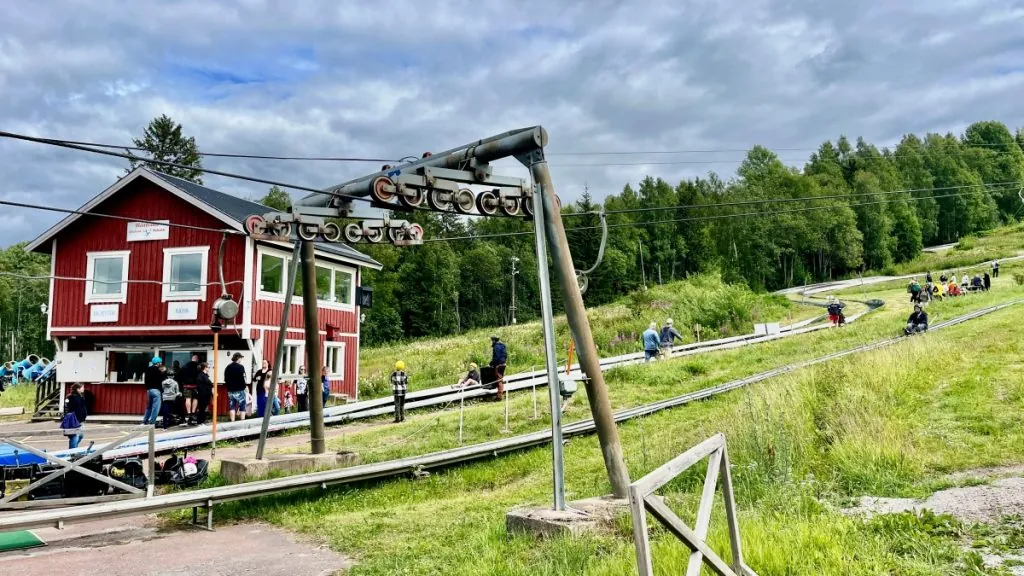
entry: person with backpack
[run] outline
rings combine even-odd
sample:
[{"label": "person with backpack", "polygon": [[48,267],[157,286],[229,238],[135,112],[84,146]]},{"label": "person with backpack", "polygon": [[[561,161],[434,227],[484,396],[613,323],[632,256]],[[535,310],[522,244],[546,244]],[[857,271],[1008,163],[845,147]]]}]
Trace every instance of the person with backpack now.
[{"label": "person with backpack", "polygon": [[497,389],[496,400],[501,402],[504,391],[504,377],[507,361],[507,350],[505,344],[501,342],[499,335],[490,336],[492,348],[492,358],[489,365],[494,369],[495,376],[497,383]]},{"label": "person with backpack", "polygon": [[144,373],[144,383],[147,390],[147,404],[142,423],[144,425],[156,424],[157,418],[161,411],[162,397],[162,384],[164,377],[165,368],[160,357],[153,357],[150,362]]},{"label": "person with backpack", "polygon": [[161,409],[163,417],[163,429],[168,429],[174,416],[173,415],[175,402],[180,395],[178,384],[174,377],[173,378],[169,373],[162,383],[162,400]]},{"label": "person with backpack", "polygon": [[683,338],[681,334],[673,327],[673,320],[669,317],[666,321],[665,325],[660,332],[660,339],[659,343],[663,357],[668,355],[676,339],[682,340]]},{"label": "person with backpack", "polygon": [[921,300],[921,293],[922,289],[920,284],[916,278],[910,283],[909,289],[908,289],[911,295],[911,302],[920,304]]},{"label": "person with backpack", "polygon": [[198,371],[196,379],[196,384],[197,406],[195,413],[196,423],[200,425],[205,424],[207,407],[209,407],[212,399],[214,385],[209,376],[209,365],[205,362],[198,364]]},{"label": "person with backpack", "polygon": [[[72,390],[66,401],[65,412],[65,419],[62,420],[61,427],[65,429],[69,444],[69,449],[74,449],[78,447],[84,436],[82,430],[88,414],[87,408],[87,404],[83,395],[84,385],[80,383],[72,384]],[[76,423],[78,426],[71,426]],[[68,418],[73,415],[74,418]]]},{"label": "person with backpack", "polygon": [[834,296],[829,296],[829,302],[827,306],[827,311],[830,323],[834,328],[840,325],[841,306]]},{"label": "person with backpack", "polygon": [[405,363],[400,360],[395,363],[395,371],[391,374],[390,379],[392,387],[394,401],[395,423],[403,422],[405,418],[405,399],[408,387],[408,377],[405,371]]},{"label": "person with backpack", "polygon": [[985,272],[983,278],[983,286],[985,291],[989,291],[991,287],[991,278],[988,272]]},{"label": "person with backpack", "polygon": [[236,413],[240,421],[244,420],[246,415],[247,404],[247,385],[245,375],[245,368],[240,362],[242,354],[236,352],[232,357],[232,362],[225,368],[224,375],[224,380],[225,386],[228,392],[229,418],[230,421],[235,421]]}]

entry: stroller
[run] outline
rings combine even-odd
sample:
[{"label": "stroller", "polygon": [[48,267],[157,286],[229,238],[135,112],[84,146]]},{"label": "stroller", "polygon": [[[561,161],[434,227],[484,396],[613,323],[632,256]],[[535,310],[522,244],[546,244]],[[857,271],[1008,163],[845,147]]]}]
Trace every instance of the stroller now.
[{"label": "stroller", "polygon": [[209,464],[207,460],[188,457],[187,449],[181,458],[176,454],[169,457],[156,471],[155,483],[159,485],[170,485],[180,488],[187,488],[196,486],[207,478]]}]

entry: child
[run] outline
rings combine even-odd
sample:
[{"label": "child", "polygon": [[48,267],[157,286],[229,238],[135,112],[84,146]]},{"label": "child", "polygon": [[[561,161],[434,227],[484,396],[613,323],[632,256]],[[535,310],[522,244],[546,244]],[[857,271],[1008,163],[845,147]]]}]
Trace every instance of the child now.
[{"label": "child", "polygon": [[477,364],[473,363],[469,363],[468,372],[464,378],[460,379],[456,387],[466,387],[479,385],[480,379],[479,370]]},{"label": "child", "polygon": [[308,381],[305,375],[305,371],[304,366],[300,366],[299,371],[299,376],[295,382],[295,387],[297,407],[297,412],[304,412],[308,411]]},{"label": "child", "polygon": [[286,382],[283,386],[283,396],[284,400],[283,405],[285,414],[290,414],[292,408],[294,404],[294,396],[292,391],[294,384],[293,382]]},{"label": "child", "polygon": [[177,381],[168,373],[162,383],[162,400],[161,409],[163,413],[163,428],[168,429],[173,418],[174,405],[180,394]]},{"label": "child", "polygon": [[394,423],[404,422],[404,417],[405,396],[407,392],[408,382],[408,378],[405,372],[405,363],[400,360],[395,363],[395,370],[390,377],[394,397],[395,417]]}]

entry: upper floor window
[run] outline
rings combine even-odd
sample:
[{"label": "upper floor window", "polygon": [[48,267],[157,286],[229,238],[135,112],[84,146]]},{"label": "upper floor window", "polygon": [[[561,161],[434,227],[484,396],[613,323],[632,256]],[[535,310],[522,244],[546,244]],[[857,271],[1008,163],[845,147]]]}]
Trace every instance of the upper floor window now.
[{"label": "upper floor window", "polygon": [[284,294],[285,258],[266,253],[261,253],[260,258],[259,291],[270,294],[280,295]]},{"label": "upper floor window", "polygon": [[111,252],[92,252],[87,254],[86,286],[85,303],[125,303],[127,299],[127,286],[129,263],[129,251],[113,251]]},{"label": "upper floor window", "polygon": [[164,265],[162,297],[163,301],[188,300],[205,300],[208,271],[209,246],[197,247],[169,248],[164,249]]},{"label": "upper floor window", "polygon": [[[355,275],[352,269],[331,263],[317,262],[315,269],[317,300],[325,304],[336,304],[351,306],[354,300],[354,281]],[[259,279],[259,291],[263,296],[283,300],[288,280],[287,275],[290,257],[261,251],[258,256],[259,268],[257,275]],[[303,284],[301,270],[297,270],[293,294],[300,299],[303,295]]]}]

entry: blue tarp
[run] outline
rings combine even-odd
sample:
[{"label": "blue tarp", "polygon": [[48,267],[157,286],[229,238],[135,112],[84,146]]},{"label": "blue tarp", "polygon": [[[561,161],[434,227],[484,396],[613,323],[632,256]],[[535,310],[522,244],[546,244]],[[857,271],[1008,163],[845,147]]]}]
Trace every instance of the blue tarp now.
[{"label": "blue tarp", "polygon": [[[35,464],[45,463],[45,459],[30,453],[19,451],[12,446],[6,444],[0,443],[0,466],[13,466]],[[17,458],[14,457],[17,450]],[[59,455],[61,453],[54,453]]]}]

